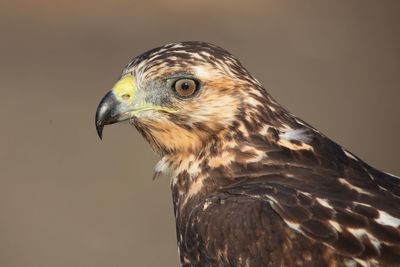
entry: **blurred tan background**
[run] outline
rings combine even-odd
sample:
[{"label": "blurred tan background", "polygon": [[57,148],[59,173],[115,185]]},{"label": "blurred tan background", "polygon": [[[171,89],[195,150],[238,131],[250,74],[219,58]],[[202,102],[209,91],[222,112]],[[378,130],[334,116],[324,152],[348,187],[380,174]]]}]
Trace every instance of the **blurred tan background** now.
[{"label": "blurred tan background", "polygon": [[182,40],[202,40],[212,42],[226,48],[236,55],[281,104],[331,137],[377,168],[399,175],[400,125],[400,5],[398,1],[347,0],[333,1],[227,1],[107,1],[39,1],[0,2],[0,265],[4,267],[173,266],[178,266],[174,221],[168,179],[151,180],[157,158],[142,138],[128,125],[118,125],[106,128],[103,143],[97,138],[94,125],[94,112],[100,99],[116,80],[122,68],[133,56],[164,43]]}]

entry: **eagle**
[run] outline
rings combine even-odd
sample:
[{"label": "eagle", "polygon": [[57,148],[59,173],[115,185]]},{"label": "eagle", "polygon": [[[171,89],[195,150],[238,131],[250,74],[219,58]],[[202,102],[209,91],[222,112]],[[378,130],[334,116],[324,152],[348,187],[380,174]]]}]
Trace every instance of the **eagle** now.
[{"label": "eagle", "polygon": [[273,99],[259,81],[255,79],[231,53],[215,45],[198,41],[187,41],[167,44],[148,51],[132,59],[122,72],[120,79],[102,99],[97,108],[95,122],[98,135],[102,138],[103,126],[127,120],[140,132],[160,158],[155,167],[155,176],[166,175],[170,177],[179,255],[181,266],[208,267],[223,266],[248,267],[283,266],[400,266],[400,178],[375,169],[304,121],[290,113]]}]

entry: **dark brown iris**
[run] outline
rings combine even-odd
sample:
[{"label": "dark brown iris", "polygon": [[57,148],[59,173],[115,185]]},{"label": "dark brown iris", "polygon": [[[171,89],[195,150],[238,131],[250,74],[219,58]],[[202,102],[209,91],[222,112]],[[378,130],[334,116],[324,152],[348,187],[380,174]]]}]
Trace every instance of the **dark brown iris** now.
[{"label": "dark brown iris", "polygon": [[182,97],[187,97],[193,95],[197,88],[197,85],[195,81],[191,79],[181,79],[177,81],[176,81],[174,85],[174,88],[178,95]]}]

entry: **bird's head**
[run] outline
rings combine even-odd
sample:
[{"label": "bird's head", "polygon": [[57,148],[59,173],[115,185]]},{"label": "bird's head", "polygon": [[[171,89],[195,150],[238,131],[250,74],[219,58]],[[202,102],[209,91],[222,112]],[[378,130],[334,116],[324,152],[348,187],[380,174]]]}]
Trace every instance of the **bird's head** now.
[{"label": "bird's head", "polygon": [[101,139],[104,125],[129,120],[149,142],[155,150],[161,154],[166,154],[176,152],[191,152],[198,151],[213,138],[217,138],[225,130],[233,129],[240,126],[237,121],[239,116],[244,116],[243,111],[248,106],[256,106],[260,102],[256,99],[262,97],[259,84],[230,53],[219,47],[202,42],[185,42],[169,44],[149,51],[133,59],[124,69],[120,79],[101,101],[96,111],[96,128]]}]

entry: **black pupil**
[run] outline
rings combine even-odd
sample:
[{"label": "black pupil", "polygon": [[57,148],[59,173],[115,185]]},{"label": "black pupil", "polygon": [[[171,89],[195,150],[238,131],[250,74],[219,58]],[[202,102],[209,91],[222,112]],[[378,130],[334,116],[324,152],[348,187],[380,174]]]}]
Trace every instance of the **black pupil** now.
[{"label": "black pupil", "polygon": [[191,87],[190,86],[188,82],[183,82],[181,85],[181,89],[183,90],[187,90]]}]

